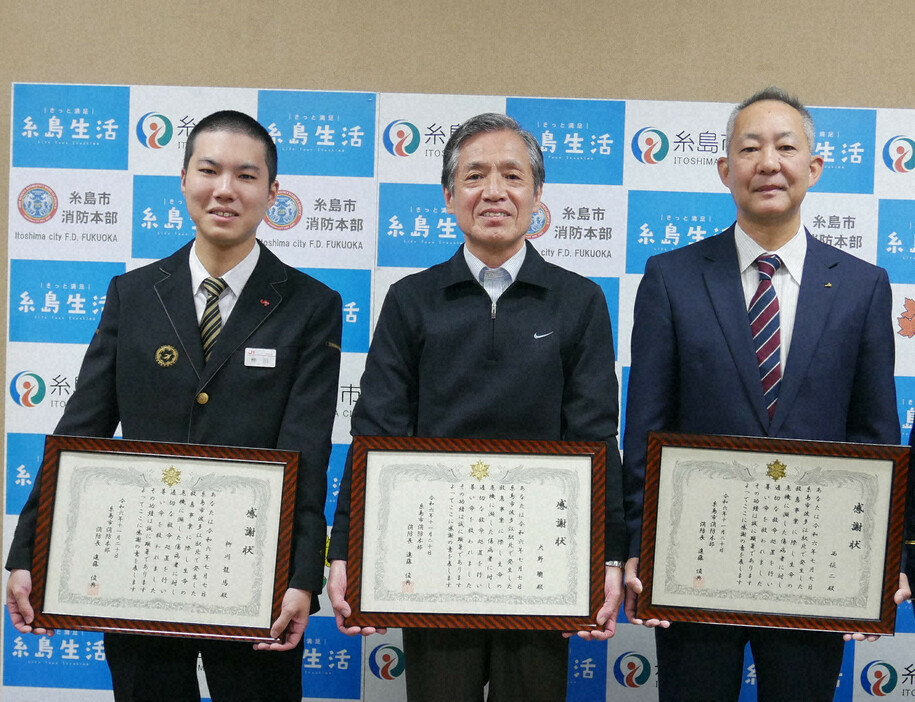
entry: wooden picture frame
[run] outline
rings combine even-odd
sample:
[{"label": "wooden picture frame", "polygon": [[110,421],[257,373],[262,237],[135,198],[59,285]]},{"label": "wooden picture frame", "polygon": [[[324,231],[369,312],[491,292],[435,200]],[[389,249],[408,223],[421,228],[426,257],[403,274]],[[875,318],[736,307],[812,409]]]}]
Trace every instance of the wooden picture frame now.
[{"label": "wooden picture frame", "polygon": [[504,629],[586,630],[596,627],[595,616],[603,603],[606,477],[606,443],[448,439],[405,437],[354,437],[347,600],[353,609],[347,625]]},{"label": "wooden picture frame", "polygon": [[898,588],[907,482],[909,447],[880,445],[653,432],[649,435],[640,570],[644,588],[638,603],[638,618],[892,635],[895,626],[896,606],[892,597]]},{"label": "wooden picture frame", "polygon": [[287,451],[48,435],[43,459],[32,577],[36,627],[255,641],[274,641],[269,632],[288,586],[299,453]]}]

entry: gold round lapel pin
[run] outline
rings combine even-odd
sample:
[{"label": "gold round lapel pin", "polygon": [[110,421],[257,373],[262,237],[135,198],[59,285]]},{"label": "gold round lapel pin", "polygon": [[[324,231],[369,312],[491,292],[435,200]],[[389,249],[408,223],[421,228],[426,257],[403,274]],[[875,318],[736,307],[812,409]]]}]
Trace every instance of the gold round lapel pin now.
[{"label": "gold round lapel pin", "polygon": [[158,348],[156,352],[155,357],[157,364],[163,367],[168,367],[172,366],[177,362],[179,355],[177,349],[170,345],[163,345]]}]

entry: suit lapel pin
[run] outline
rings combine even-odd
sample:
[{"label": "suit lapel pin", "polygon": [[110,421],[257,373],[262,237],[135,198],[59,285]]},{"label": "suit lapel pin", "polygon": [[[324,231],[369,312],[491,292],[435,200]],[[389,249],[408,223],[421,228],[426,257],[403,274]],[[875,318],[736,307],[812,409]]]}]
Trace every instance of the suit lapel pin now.
[{"label": "suit lapel pin", "polygon": [[263,306],[267,307],[270,305],[270,301],[266,299],[261,299],[260,302]]},{"label": "suit lapel pin", "polygon": [[825,287],[830,288],[832,287],[832,283],[831,282],[827,282],[825,285]]},{"label": "suit lapel pin", "polygon": [[156,363],[162,367],[169,367],[175,365],[178,359],[178,351],[173,345],[163,345],[158,348],[155,355]]}]

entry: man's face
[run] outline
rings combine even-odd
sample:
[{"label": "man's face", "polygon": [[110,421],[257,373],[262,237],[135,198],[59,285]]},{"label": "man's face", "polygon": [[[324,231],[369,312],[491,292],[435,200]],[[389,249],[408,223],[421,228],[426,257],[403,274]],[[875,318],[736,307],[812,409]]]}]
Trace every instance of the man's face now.
[{"label": "man's face", "polygon": [[774,225],[799,221],[801,204],[809,188],[816,184],[822,172],[823,158],[812,156],[811,147],[804,132],[802,115],[791,106],[779,101],[766,100],[751,104],[738,114],[726,159],[718,159],[718,169],[721,180],[730,189],[738,210],[738,220],[749,225]]},{"label": "man's face", "polygon": [[190,215],[197,226],[198,243],[224,249],[253,246],[253,240],[257,227],[276,198],[279,183],[268,184],[269,177],[265,157],[265,146],[256,139],[241,133],[217,130],[200,133],[196,138],[194,150],[186,170],[182,172],[182,188]]},{"label": "man's face", "polygon": [[463,143],[461,150],[452,193],[445,189],[446,210],[455,215],[469,251],[491,266],[500,265],[523,247],[524,238],[530,227],[533,211],[539,207],[540,193],[534,189],[534,178],[526,145],[520,136],[510,130],[477,134]]}]

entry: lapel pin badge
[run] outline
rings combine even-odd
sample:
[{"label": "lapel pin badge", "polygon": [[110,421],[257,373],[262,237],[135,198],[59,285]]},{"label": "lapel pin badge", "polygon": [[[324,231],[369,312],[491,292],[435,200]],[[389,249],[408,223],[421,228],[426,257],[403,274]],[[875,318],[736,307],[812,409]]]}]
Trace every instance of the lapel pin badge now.
[{"label": "lapel pin badge", "polygon": [[830,288],[832,287],[832,283],[831,282],[827,282],[825,285],[825,287]]},{"label": "lapel pin badge", "polygon": [[266,307],[270,305],[270,301],[266,299],[261,299],[260,302],[262,305]]},{"label": "lapel pin badge", "polygon": [[169,345],[163,345],[158,348],[155,355],[156,363],[162,367],[169,367],[175,365],[179,356],[177,349],[173,346]]}]

